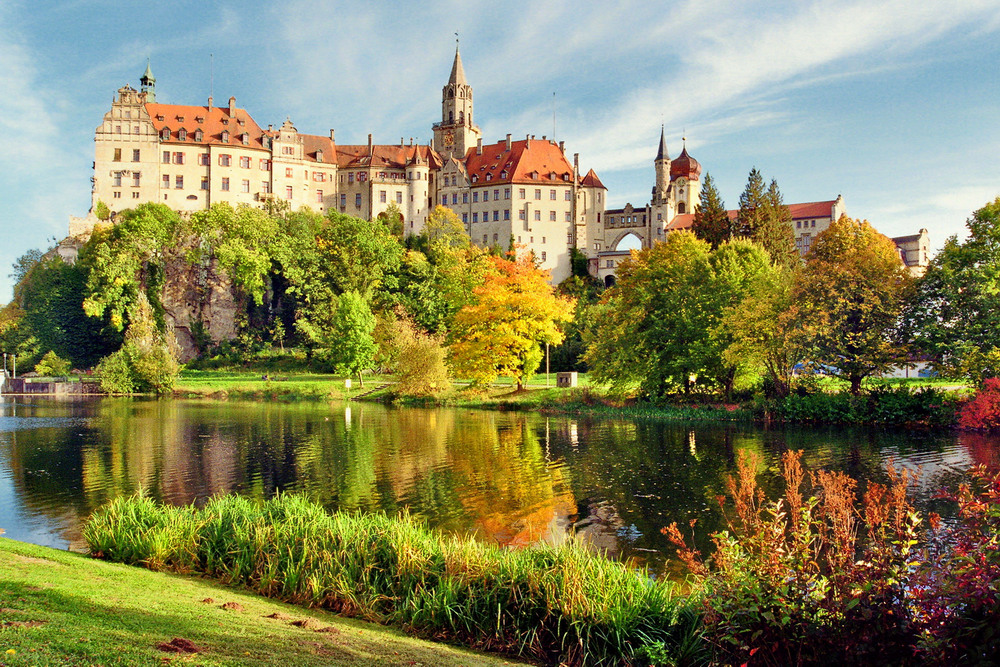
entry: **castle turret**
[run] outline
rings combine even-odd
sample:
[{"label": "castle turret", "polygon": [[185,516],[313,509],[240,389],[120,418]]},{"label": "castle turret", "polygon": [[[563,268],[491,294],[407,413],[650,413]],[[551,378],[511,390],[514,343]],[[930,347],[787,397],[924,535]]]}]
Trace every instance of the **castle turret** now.
[{"label": "castle turret", "polygon": [[652,190],[652,199],[651,204],[654,206],[666,204],[669,194],[670,176],[671,162],[668,154],[665,136],[664,128],[661,124],[661,137],[658,152],[654,162],[656,177],[655,184]]},{"label": "castle turret", "polygon": [[146,96],[145,101],[151,103],[156,103],[155,86],[156,80],[151,71],[149,60],[147,58],[147,66],[145,71],[140,80],[140,92],[145,93]]},{"label": "castle turret", "polygon": [[467,82],[459,51],[457,47],[448,83],[442,89],[442,120],[433,126],[434,147],[446,156],[451,155],[463,158],[469,148],[476,145],[481,136],[481,130],[473,123],[473,89]]}]

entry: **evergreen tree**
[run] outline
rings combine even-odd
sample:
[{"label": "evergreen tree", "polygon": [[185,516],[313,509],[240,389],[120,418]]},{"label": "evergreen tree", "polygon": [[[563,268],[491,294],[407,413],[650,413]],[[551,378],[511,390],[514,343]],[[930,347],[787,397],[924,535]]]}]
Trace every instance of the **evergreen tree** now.
[{"label": "evergreen tree", "polygon": [[784,202],[776,181],[772,180],[770,186],[765,189],[764,179],[760,171],[755,167],[750,172],[745,190],[741,195],[738,219],[738,234],[755,242],[767,251],[775,263],[791,268],[799,264],[799,259],[794,243],[790,213]]},{"label": "evergreen tree", "polygon": [[710,243],[716,249],[720,244],[733,238],[735,230],[735,221],[731,220],[726,210],[725,205],[712,177],[707,172],[700,195],[700,202],[695,214],[692,230],[697,237]]}]

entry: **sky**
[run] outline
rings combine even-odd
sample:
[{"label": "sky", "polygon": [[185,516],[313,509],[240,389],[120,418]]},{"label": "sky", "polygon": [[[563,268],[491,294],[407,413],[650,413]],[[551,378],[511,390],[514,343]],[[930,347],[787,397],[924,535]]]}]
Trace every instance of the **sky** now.
[{"label": "sky", "polygon": [[720,2],[715,0],[587,2],[445,2],[231,1],[144,3],[97,0],[0,0],[0,304],[12,298],[11,263],[31,248],[47,249],[67,234],[69,216],[85,216],[90,206],[94,132],[121,85],[138,86],[148,58],[155,76],[158,103],[197,104],[234,97],[262,127],[290,118],[300,132],[324,135],[335,128],[338,143],[388,143],[429,140],[452,63],[458,33],[465,72],[474,90],[475,116],[486,143],[531,134],[565,140],[567,154],[580,153],[581,170],[594,169],[608,189],[608,207],[647,203],[654,180],[653,164],[662,124],[672,158],[684,144],[715,181],[728,207],[735,208],[752,167],[777,181],[787,203],[845,198],[848,216],[870,220],[881,232],[894,237],[928,229],[935,249],[950,235],[964,236],[966,218],[1000,193],[1000,0]]}]

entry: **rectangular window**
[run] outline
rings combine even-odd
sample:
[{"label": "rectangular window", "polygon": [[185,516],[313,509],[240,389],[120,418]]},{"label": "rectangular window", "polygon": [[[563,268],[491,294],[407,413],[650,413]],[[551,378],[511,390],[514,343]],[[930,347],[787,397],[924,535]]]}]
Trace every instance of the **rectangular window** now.
[{"label": "rectangular window", "polygon": [[132,154],[132,162],[139,162],[140,160],[140,150],[138,149],[133,149]]},{"label": "rectangular window", "polygon": [[483,194],[483,202],[489,201],[489,192],[488,190],[484,190],[482,194]]},{"label": "rectangular window", "polygon": [[221,179],[221,190],[224,191],[229,191],[230,189],[230,179],[227,177],[225,177]]},{"label": "rectangular window", "polygon": [[244,193],[249,193],[250,191],[250,183],[249,179],[243,179],[241,182],[241,191]]},{"label": "rectangular window", "polygon": [[354,181],[354,174],[355,173],[351,172],[348,175],[348,183],[353,185]]},{"label": "rectangular window", "polygon": [[162,187],[167,188],[171,187],[170,186],[170,176],[165,174],[162,177]]},{"label": "rectangular window", "polygon": [[119,162],[121,161],[122,153],[122,149],[120,148],[115,148],[113,154],[113,161],[115,162]]},{"label": "rectangular window", "polygon": [[499,221],[499,210],[494,210],[493,213],[493,220],[495,221]]},{"label": "rectangular window", "polygon": [[463,213],[462,216],[462,220],[464,224],[467,224],[468,222],[468,213]]},{"label": "rectangular window", "polygon": [[493,242],[496,243],[498,242],[498,238],[499,238],[497,233],[494,233],[493,236]]},{"label": "rectangular window", "polygon": [[357,208],[361,208],[362,204],[362,194],[360,193],[356,193],[355,205]]},{"label": "rectangular window", "polygon": [[403,198],[402,192],[397,190],[396,195],[396,203],[398,204],[402,204]]},{"label": "rectangular window", "polygon": [[473,212],[472,217],[473,224],[478,222],[478,212]]},{"label": "rectangular window", "polygon": [[518,216],[519,220],[523,220],[522,221],[526,219],[526,215],[524,210],[522,209],[518,211]]},{"label": "rectangular window", "polygon": [[140,194],[140,193],[135,191],[133,192],[132,193],[132,198],[134,199],[138,199]]},{"label": "rectangular window", "polygon": [[286,178],[290,178],[293,177],[293,168],[289,167],[288,166],[285,170],[285,174]]},{"label": "rectangular window", "polygon": [[160,161],[164,164],[169,164],[170,162],[170,151],[163,151],[162,156],[162,160]]},{"label": "rectangular window", "polygon": [[555,200],[557,199],[556,190],[551,188],[550,193],[550,200]]},{"label": "rectangular window", "polygon": [[325,173],[321,172],[313,172],[313,181],[316,182],[325,182]]},{"label": "rectangular window", "polygon": [[291,200],[293,197],[293,190],[292,186],[286,186],[285,197],[287,200]]},{"label": "rectangular window", "polygon": [[509,209],[505,209],[503,213],[503,218],[506,222],[510,220],[510,211]]},{"label": "rectangular window", "polygon": [[541,189],[535,189],[534,194],[534,199],[537,200],[541,200]]},{"label": "rectangular window", "polygon": [[550,211],[550,215],[549,217],[550,221],[556,221],[556,211]]},{"label": "rectangular window", "polygon": [[540,210],[535,210],[534,213],[534,220],[536,221],[540,221],[541,219],[541,214]]},{"label": "rectangular window", "polygon": [[260,170],[265,171],[271,171],[271,161],[267,159],[260,159],[259,166]]},{"label": "rectangular window", "polygon": [[184,152],[173,152],[173,163],[179,165],[184,165]]},{"label": "rectangular window", "polygon": [[385,190],[380,190],[379,193],[379,199],[380,203],[386,203],[387,201],[387,194]]},{"label": "rectangular window", "polygon": [[322,204],[324,195],[323,190],[318,190],[317,189],[316,194],[317,203]]},{"label": "rectangular window", "polygon": [[262,181],[261,184],[261,192],[268,194],[271,192],[270,185],[271,184],[267,181]]},{"label": "rectangular window", "polygon": [[572,221],[571,212],[567,211],[565,214],[565,220],[566,222],[570,222]]},{"label": "rectangular window", "polygon": [[541,259],[543,262],[546,261],[547,257],[547,255],[546,251],[542,251],[541,254]]},{"label": "rectangular window", "polygon": [[231,155],[227,154],[221,154],[219,157],[219,165],[225,167],[229,167],[231,164]]},{"label": "rectangular window", "polygon": [[139,187],[140,185],[140,176],[141,176],[139,172],[133,172],[133,181],[132,183],[133,187]]},{"label": "rectangular window", "polygon": [[116,199],[122,198],[121,197],[121,193],[120,191],[116,191],[113,193],[113,197]]},{"label": "rectangular window", "polygon": [[200,189],[206,192],[209,188],[209,179],[206,177],[202,177],[200,183]]},{"label": "rectangular window", "polygon": [[208,153],[199,153],[198,164],[201,166],[208,166],[210,162],[210,157]]},{"label": "rectangular window", "polygon": [[483,236],[483,244],[486,245],[488,244],[488,236],[489,235],[485,234]]},{"label": "rectangular window", "polygon": [[467,204],[468,202],[468,193],[467,191],[462,193],[462,198],[463,204]]},{"label": "rectangular window", "polygon": [[346,208],[346,194],[341,194],[340,197],[340,207],[342,208]]},{"label": "rectangular window", "polygon": [[182,175],[179,175],[175,176],[175,189],[183,189],[184,184],[183,181],[183,177]]},{"label": "rectangular window", "polygon": [[473,203],[478,203],[479,201],[479,192],[474,190],[473,195]]},{"label": "rectangular window", "polygon": [[453,193],[452,196],[452,203],[453,205],[457,205],[458,201],[457,197],[457,193]]},{"label": "rectangular window", "polygon": [[511,197],[511,187],[510,189],[509,187],[504,189],[504,199],[509,200]]},{"label": "rectangular window", "polygon": [[526,198],[526,192],[525,188],[519,188],[519,199],[523,199],[522,200]]},{"label": "rectangular window", "polygon": [[571,190],[567,189],[564,193],[564,197],[565,201],[571,201]]},{"label": "rectangular window", "polygon": [[120,172],[116,172],[113,176],[113,187],[120,187],[122,183],[122,178]]},{"label": "rectangular window", "polygon": [[494,200],[496,201],[500,199],[500,189],[496,189],[492,192],[494,192]]},{"label": "rectangular window", "polygon": [[447,195],[442,195],[442,206],[447,206]]},{"label": "rectangular window", "polygon": [[240,168],[251,168],[251,158],[247,156],[240,156]]}]

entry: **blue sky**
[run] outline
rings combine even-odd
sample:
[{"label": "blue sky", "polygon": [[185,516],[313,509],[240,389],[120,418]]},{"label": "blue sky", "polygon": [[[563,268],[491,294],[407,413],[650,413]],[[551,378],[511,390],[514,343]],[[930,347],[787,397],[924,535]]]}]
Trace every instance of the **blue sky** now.
[{"label": "blue sky", "polygon": [[290,117],[300,131],[324,135],[333,127],[339,143],[364,143],[370,131],[379,143],[429,139],[459,32],[465,72],[475,92],[475,115],[487,141],[528,134],[553,136],[553,105],[556,136],[608,185],[610,207],[647,202],[653,182],[653,165],[661,123],[665,125],[670,155],[678,155],[685,134],[689,151],[716,180],[728,207],[735,208],[751,167],[778,181],[788,203],[845,197],[849,216],[868,219],[890,237],[928,228],[935,248],[952,234],[962,235],[967,215],[1000,193],[1000,0],[951,2],[712,2],[475,2],[384,3],[372,2],[175,2],[168,5],[100,0],[35,1],[1,0],[0,21],[0,303],[11,298],[10,265],[21,253],[65,236],[69,215],[84,215],[88,209],[94,131],[120,85],[137,86],[148,56],[157,80],[158,102],[194,104],[233,97],[263,126]]}]

